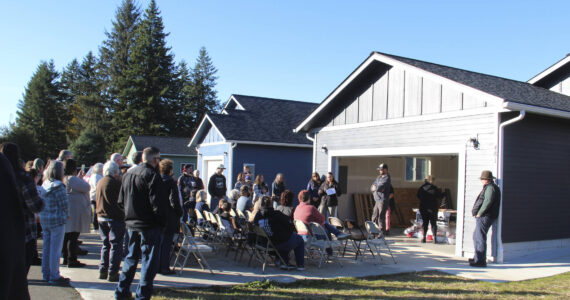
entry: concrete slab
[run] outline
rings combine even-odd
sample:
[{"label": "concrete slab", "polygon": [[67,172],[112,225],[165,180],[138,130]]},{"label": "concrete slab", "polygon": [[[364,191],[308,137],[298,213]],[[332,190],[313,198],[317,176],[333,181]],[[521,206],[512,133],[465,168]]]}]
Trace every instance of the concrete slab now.
[{"label": "concrete slab", "polygon": [[[504,264],[489,264],[487,268],[471,268],[464,258],[453,257],[454,246],[448,245],[421,244],[417,239],[409,239],[403,236],[388,237],[395,242],[391,246],[397,261],[395,265],[389,256],[385,255],[382,263],[376,264],[370,253],[356,261],[352,255],[340,259],[342,267],[335,263],[324,264],[320,269],[314,263],[308,262],[305,271],[284,271],[268,266],[265,274],[261,274],[261,266],[254,262],[252,267],[247,267],[247,257],[237,262],[233,260],[233,253],[226,259],[224,252],[205,254],[206,258],[214,270],[214,275],[200,268],[196,263],[191,261],[181,276],[175,275],[167,276],[157,275],[154,282],[156,287],[192,287],[218,285],[232,285],[265,279],[287,282],[305,279],[318,279],[344,277],[355,277],[436,270],[467,278],[495,282],[524,280],[550,276],[570,271],[570,253],[567,249],[545,252],[540,255],[526,258],[522,257]],[[113,299],[113,292],[117,284],[98,279],[98,267],[100,243],[98,235],[91,234],[80,236],[84,243],[82,247],[89,250],[89,254],[79,259],[89,266],[79,269],[61,268],[62,275],[72,279],[71,285],[78,291],[84,299]],[[138,271],[131,289],[133,293],[138,283]]]}]

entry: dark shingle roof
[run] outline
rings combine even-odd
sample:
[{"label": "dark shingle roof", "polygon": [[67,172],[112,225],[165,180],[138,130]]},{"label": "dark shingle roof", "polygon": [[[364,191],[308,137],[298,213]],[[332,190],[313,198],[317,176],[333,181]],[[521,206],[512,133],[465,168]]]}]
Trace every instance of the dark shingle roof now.
[{"label": "dark shingle roof", "polygon": [[512,102],[540,107],[566,111],[570,111],[570,97],[524,82],[479,73],[412,59],[378,52],[380,54],[397,60],[435,74],[463,84]]},{"label": "dark shingle roof", "polygon": [[153,146],[158,148],[162,154],[190,155],[196,155],[196,150],[187,147],[189,140],[188,138],[173,137],[155,136],[130,136],[137,150],[140,151],[147,147]]},{"label": "dark shingle roof", "polygon": [[226,109],[227,114],[209,114],[210,117],[223,136],[228,140],[282,143],[301,144],[312,144],[303,134],[293,133],[294,127],[315,109],[319,105],[316,103],[312,103],[288,100],[238,95],[232,96],[243,106],[245,110]]}]

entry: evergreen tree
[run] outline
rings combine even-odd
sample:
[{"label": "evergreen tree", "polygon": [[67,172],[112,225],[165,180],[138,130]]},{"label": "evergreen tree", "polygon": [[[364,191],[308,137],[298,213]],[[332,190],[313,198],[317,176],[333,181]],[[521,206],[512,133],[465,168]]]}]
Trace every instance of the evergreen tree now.
[{"label": "evergreen tree", "polygon": [[168,34],[164,32],[164,27],[159,9],[153,0],[145,11],[144,15],[136,31],[135,40],[130,57],[129,68],[126,72],[129,87],[124,91],[126,96],[128,105],[125,110],[114,112],[117,117],[128,122],[117,129],[121,138],[119,145],[124,145],[125,140],[130,134],[159,135],[169,134],[174,126],[174,116],[169,108],[176,96],[175,75],[175,64],[170,49],[166,44],[166,38]]},{"label": "evergreen tree", "polygon": [[14,123],[9,125],[10,126],[0,129],[0,143],[11,142],[19,145],[21,153],[21,157],[24,161],[28,161],[37,158],[38,147],[30,131],[24,128],[20,127],[16,127]]},{"label": "evergreen tree", "polygon": [[98,162],[104,162],[106,157],[105,146],[105,140],[102,133],[95,129],[90,127],[82,131],[80,136],[70,145],[70,150],[74,153],[74,157],[80,164],[84,164],[90,166]]},{"label": "evergreen tree", "polygon": [[105,135],[106,141],[109,146],[108,152],[112,152],[114,146],[127,141],[122,141],[118,129],[128,127],[130,123],[126,115],[121,113],[127,109],[128,103],[127,92],[131,85],[127,80],[126,75],[130,65],[129,63],[132,50],[135,40],[135,33],[139,24],[140,11],[133,0],[124,0],[116,12],[115,19],[112,23],[112,30],[109,32],[105,32],[107,38],[100,48],[100,59],[98,67],[102,78],[101,95],[110,118],[112,129]]},{"label": "evergreen tree", "polygon": [[76,121],[77,109],[76,102],[76,98],[80,93],[80,82],[81,78],[80,70],[80,66],[77,59],[73,59],[72,62],[67,65],[61,74],[60,87],[62,94],[62,106],[64,113],[61,117],[65,125],[65,130],[68,142],[74,140],[80,135],[81,128]]},{"label": "evergreen tree", "polygon": [[65,124],[61,117],[64,115],[63,102],[63,95],[60,91],[60,88],[58,80],[60,75],[55,69],[53,61],[48,62],[41,62],[32,78],[28,84],[23,95],[23,99],[19,101],[16,123],[17,130],[23,130],[30,133],[38,148],[37,156],[44,158],[55,157],[60,149],[64,149],[67,145],[65,135]]},{"label": "evergreen tree", "polygon": [[192,117],[194,121],[194,130],[197,129],[198,123],[205,114],[218,111],[221,107],[217,99],[217,92],[215,88],[217,78],[216,74],[217,70],[213,64],[211,59],[208,54],[205,47],[201,47],[196,63],[190,75],[191,79],[190,93],[190,100],[194,109],[194,114]]}]

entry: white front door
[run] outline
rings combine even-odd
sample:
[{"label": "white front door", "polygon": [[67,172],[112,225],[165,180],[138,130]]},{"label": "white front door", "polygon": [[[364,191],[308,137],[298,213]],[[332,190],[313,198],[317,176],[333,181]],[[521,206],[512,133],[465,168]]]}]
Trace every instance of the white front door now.
[{"label": "white front door", "polygon": [[[213,159],[211,159],[207,157],[205,158],[204,159],[205,173],[205,177],[203,177],[203,180],[206,191],[208,190],[208,184],[211,176],[216,173],[216,170],[219,165],[223,163],[223,157],[222,159],[215,157],[210,157]],[[210,203],[210,196],[208,193],[208,206]]]}]

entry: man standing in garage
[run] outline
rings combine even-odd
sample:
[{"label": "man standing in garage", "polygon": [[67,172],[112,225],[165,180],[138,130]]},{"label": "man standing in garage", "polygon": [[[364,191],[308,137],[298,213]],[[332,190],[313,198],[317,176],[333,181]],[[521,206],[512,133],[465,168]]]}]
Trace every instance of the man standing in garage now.
[{"label": "man standing in garage", "polygon": [[381,228],[384,233],[386,232],[386,212],[388,208],[389,204],[389,196],[390,192],[391,180],[390,176],[388,173],[388,165],[382,162],[378,167],[379,175],[374,182],[371,187],[371,191],[373,195],[375,201],[375,205],[373,209],[372,220],[375,223]]}]

